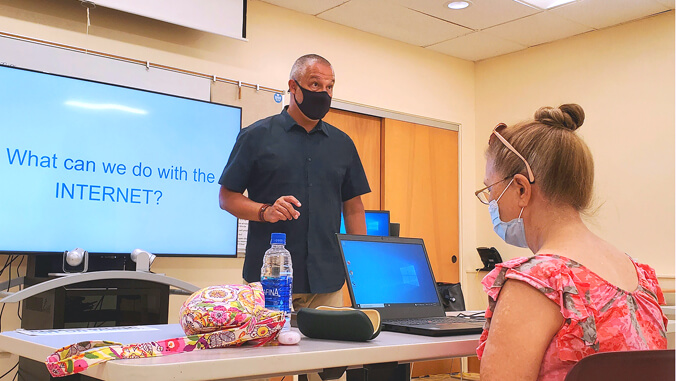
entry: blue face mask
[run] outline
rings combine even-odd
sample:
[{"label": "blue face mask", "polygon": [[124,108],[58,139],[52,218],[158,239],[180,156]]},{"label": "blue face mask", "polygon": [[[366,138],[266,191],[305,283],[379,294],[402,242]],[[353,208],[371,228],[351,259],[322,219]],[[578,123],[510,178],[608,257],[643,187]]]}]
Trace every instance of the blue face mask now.
[{"label": "blue face mask", "polygon": [[492,221],[494,231],[507,243],[511,245],[524,248],[528,247],[526,240],[524,224],[521,214],[523,212],[523,208],[522,208],[518,218],[512,220],[504,223],[500,218],[498,203],[499,200],[513,181],[515,179],[512,179],[500,196],[495,200],[491,200],[489,203],[489,211]]}]

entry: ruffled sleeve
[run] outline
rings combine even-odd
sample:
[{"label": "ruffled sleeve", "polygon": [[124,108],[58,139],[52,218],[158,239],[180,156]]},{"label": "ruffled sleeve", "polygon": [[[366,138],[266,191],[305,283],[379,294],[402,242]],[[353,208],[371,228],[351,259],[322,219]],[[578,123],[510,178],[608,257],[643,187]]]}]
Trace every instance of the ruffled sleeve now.
[{"label": "ruffled sleeve", "polygon": [[478,358],[482,357],[490,325],[490,321],[502,287],[508,279],[515,279],[526,283],[541,292],[560,307],[561,314],[565,320],[564,325],[555,337],[556,345],[560,359],[564,361],[576,361],[587,355],[595,352],[598,345],[593,314],[587,309],[587,303],[583,290],[590,286],[577,277],[569,267],[576,265],[566,259],[551,255],[537,255],[532,257],[520,257],[497,265],[482,281],[483,288],[489,297],[489,304],[486,314],[486,323],[480,339],[480,344],[477,350]]},{"label": "ruffled sleeve", "polygon": [[666,305],[665,299],[657,278],[656,274],[654,269],[648,265],[638,263],[634,262],[637,268],[640,275],[639,280],[640,285],[648,292],[652,294],[660,305]]},{"label": "ruffled sleeve", "polygon": [[[634,294],[638,304],[644,304],[648,305],[656,303],[659,305],[666,305],[666,302],[654,269],[648,265],[634,262],[636,266],[639,277],[639,286],[642,292],[638,292]],[[661,308],[653,308],[655,309],[646,308],[645,311],[654,311],[660,315],[652,317],[656,321],[662,321],[662,327],[666,333],[668,323],[668,319]],[[640,300],[643,298],[648,298],[645,300]]]}]

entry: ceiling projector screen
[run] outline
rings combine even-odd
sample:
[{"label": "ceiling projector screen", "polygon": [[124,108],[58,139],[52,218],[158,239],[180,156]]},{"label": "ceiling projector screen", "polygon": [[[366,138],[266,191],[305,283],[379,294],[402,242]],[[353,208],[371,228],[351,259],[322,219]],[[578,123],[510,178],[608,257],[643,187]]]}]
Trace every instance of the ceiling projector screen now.
[{"label": "ceiling projector screen", "polygon": [[246,39],[246,0],[141,0],[89,0],[95,4],[101,6],[139,15],[186,27],[239,39]]}]

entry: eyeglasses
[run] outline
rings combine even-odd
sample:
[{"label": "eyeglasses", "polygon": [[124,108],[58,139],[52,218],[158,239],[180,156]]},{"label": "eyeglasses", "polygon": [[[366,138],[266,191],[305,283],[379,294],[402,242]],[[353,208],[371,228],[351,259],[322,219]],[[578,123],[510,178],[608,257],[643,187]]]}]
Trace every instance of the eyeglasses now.
[{"label": "eyeglasses", "polygon": [[495,185],[505,181],[513,177],[513,174],[512,176],[508,176],[503,179],[498,181],[483,188],[475,192],[475,196],[479,199],[479,201],[486,205],[489,205],[490,201],[489,196],[490,198],[490,188]]},{"label": "eyeglasses", "polygon": [[493,140],[492,140],[494,136],[498,138],[506,147],[514,153],[524,162],[528,175],[528,179],[531,184],[535,183],[534,182],[534,177],[533,173],[529,164],[523,156],[499,133],[507,127],[507,125],[503,123],[499,123],[494,129],[491,134],[489,138],[489,146]]}]

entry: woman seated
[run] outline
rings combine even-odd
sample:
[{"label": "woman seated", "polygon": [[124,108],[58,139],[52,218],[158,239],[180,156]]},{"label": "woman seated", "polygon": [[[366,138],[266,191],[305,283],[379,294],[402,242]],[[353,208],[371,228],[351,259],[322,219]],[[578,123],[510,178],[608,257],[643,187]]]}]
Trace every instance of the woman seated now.
[{"label": "woman seated", "polygon": [[544,107],[535,112],[534,119],[508,127],[500,123],[491,134],[486,154],[485,188],[476,192],[477,197],[488,206],[495,232],[509,244],[530,249],[534,256],[517,258],[498,265],[482,281],[489,298],[489,306],[486,312],[487,321],[477,352],[481,362],[481,380],[562,380],[577,361],[588,355],[599,352],[631,350],[666,349],[666,320],[660,307],[664,299],[653,269],[641,264],[588,229],[580,216],[590,207],[594,178],[593,159],[588,147],[575,132],[583,123],[585,116],[582,108],[575,104],[566,104],[558,108]]}]

